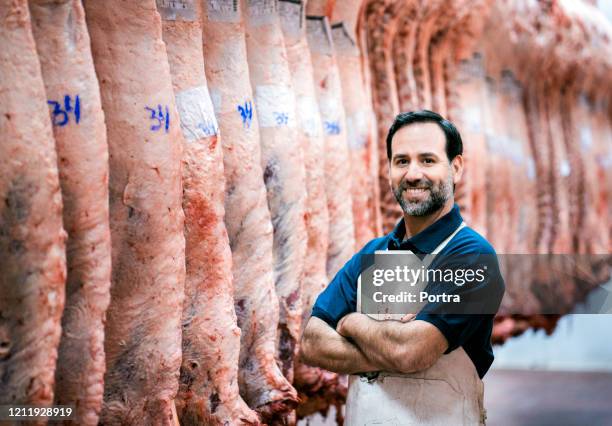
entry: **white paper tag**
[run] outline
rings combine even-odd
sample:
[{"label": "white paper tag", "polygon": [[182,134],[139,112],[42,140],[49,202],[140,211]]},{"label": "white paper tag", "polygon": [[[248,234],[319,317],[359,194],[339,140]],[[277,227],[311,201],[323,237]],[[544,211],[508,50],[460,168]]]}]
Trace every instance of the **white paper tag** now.
[{"label": "white paper tag", "polygon": [[255,26],[268,25],[274,22],[277,15],[277,0],[246,0],[247,4],[248,22],[250,26]]},{"label": "white paper tag", "polygon": [[366,110],[361,110],[347,117],[346,125],[348,142],[350,148],[354,150],[360,149],[366,146],[369,134],[368,123],[368,114]]},{"label": "white paper tag", "polygon": [[333,54],[333,45],[331,35],[331,31],[327,17],[311,16],[306,16],[306,27],[308,42],[311,49],[317,53],[322,54],[329,55]]},{"label": "white paper tag", "polygon": [[160,15],[163,20],[174,21],[176,20],[181,21],[197,21],[197,15],[194,0],[156,0],[157,9]]},{"label": "white paper tag", "polygon": [[206,0],[207,10],[207,16],[210,21],[233,23],[239,23],[241,19],[239,0]]},{"label": "white paper tag", "polygon": [[320,135],[322,130],[321,118],[318,106],[314,97],[310,96],[302,96],[297,98],[297,108],[298,120],[302,129],[307,136],[312,137],[316,137]]},{"label": "white paper tag", "polygon": [[213,107],[207,88],[204,86],[200,86],[182,91],[176,94],[176,101],[181,123],[181,128],[185,137],[188,141],[192,141],[213,136],[218,134],[218,126]]},{"label": "white paper tag", "polygon": [[345,26],[344,22],[340,22],[332,25],[331,29],[332,31],[332,38],[335,50],[338,56],[359,56],[360,52],[354,40]]},{"label": "white paper tag", "polygon": [[278,11],[284,34],[296,38],[300,37],[304,24],[304,8],[301,0],[279,0],[278,5]]},{"label": "white paper tag", "polygon": [[295,111],[296,103],[293,91],[288,86],[272,85],[261,85],[256,87],[255,92],[255,101],[257,109],[258,120],[260,127],[264,128],[277,127],[296,127],[296,122]]}]

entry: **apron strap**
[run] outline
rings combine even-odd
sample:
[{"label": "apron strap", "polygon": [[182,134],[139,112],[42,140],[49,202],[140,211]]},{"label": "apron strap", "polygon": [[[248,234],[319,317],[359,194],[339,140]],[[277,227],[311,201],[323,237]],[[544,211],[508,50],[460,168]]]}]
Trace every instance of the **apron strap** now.
[{"label": "apron strap", "polygon": [[427,254],[423,259],[422,263],[425,268],[428,268],[434,259],[435,255],[439,254],[449,243],[456,235],[462,228],[466,227],[466,223],[462,221],[455,231],[437,246],[431,254]]}]

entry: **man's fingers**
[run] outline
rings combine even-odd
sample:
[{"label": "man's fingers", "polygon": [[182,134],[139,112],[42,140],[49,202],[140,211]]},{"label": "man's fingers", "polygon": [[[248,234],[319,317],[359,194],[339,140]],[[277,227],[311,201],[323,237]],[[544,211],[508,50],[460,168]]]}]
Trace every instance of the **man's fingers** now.
[{"label": "man's fingers", "polygon": [[400,319],[401,322],[404,323],[409,322],[415,318],[416,316],[416,314],[410,313],[411,314],[407,314]]}]

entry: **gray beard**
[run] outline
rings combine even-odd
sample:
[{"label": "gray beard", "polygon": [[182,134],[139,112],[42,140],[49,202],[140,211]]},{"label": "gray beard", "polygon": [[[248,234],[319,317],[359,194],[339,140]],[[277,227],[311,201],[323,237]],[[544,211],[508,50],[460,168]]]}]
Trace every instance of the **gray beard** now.
[{"label": "gray beard", "polygon": [[[393,190],[396,199],[400,205],[404,213],[409,216],[427,216],[441,209],[453,194],[453,176],[450,172],[447,180],[436,186],[432,184],[430,180],[425,180],[414,185],[408,186],[403,182],[398,187]],[[426,187],[429,191],[429,196],[424,200],[416,202],[411,202],[404,199],[402,195],[405,190],[414,187]]]}]

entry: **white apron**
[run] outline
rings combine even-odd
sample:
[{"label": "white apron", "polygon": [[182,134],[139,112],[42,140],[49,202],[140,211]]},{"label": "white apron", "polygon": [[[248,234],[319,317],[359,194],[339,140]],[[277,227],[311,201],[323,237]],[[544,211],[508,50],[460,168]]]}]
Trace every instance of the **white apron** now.
[{"label": "white apron", "polygon": [[[429,426],[484,425],[485,419],[483,404],[484,387],[471,360],[461,346],[450,353],[441,356],[435,364],[428,369],[409,374],[380,373],[376,379],[370,382],[364,377],[353,375],[349,376],[349,387],[347,396],[345,425],[350,426],[389,425],[394,426],[425,425]],[[466,224],[462,223],[454,232],[435,249],[432,255],[438,254]],[[368,314],[375,319],[399,319],[403,315],[377,314]],[[361,283],[359,279],[357,293],[357,311],[361,313]],[[433,256],[425,256],[423,263],[428,268]]]}]

